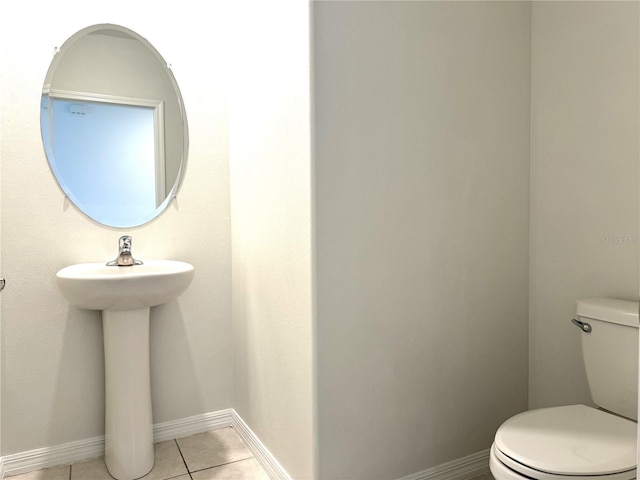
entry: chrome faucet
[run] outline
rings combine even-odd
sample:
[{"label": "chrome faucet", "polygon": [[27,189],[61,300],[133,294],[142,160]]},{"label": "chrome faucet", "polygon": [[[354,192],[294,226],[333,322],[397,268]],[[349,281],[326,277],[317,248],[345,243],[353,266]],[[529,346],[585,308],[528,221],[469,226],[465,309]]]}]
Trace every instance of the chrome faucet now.
[{"label": "chrome faucet", "polygon": [[144,263],[142,261],[134,259],[131,252],[132,244],[132,237],[127,235],[120,237],[119,242],[119,252],[118,256],[115,260],[111,261],[106,264],[108,266],[126,266],[141,265]]}]

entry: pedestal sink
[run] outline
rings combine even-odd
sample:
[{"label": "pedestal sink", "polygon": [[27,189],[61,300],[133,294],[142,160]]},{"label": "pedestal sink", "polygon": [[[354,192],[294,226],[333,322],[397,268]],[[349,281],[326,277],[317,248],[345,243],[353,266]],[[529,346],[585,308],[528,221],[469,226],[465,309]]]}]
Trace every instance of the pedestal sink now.
[{"label": "pedestal sink", "polygon": [[102,310],[105,359],[105,461],[110,474],[118,480],[131,480],[144,476],[153,468],[154,460],[152,414],[150,387],[149,344],[149,319],[150,307],[162,304],[176,298],[187,289],[194,275],[194,266],[184,262],[165,260],[155,260],[139,265],[122,267],[107,266],[103,263],[85,263],[62,268],[56,275],[59,288],[68,302],[77,307],[93,310]]}]

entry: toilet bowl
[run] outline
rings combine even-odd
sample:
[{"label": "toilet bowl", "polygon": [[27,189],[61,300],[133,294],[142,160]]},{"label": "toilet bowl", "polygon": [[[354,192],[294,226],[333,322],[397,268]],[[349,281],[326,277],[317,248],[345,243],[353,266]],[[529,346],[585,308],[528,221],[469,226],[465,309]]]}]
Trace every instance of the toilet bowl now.
[{"label": "toilet bowl", "polygon": [[497,431],[490,452],[490,469],[496,480],[630,480],[636,478],[637,446],[638,326],[638,303],[611,299],[589,299],[577,301],[577,318],[573,321],[581,330],[583,354],[590,389],[597,408],[580,404],[538,409],[519,414],[505,421]]}]

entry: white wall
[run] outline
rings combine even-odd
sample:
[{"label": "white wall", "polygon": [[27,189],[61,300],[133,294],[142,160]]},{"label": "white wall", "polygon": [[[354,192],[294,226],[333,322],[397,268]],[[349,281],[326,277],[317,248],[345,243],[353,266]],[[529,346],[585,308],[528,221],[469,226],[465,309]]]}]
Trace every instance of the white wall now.
[{"label": "white wall", "polygon": [[529,185],[530,4],[523,2],[315,2],[314,11],[315,166],[317,253],[317,300],[320,479],[397,479],[489,448],[496,428],[508,417],[527,408],[527,352]]},{"label": "white wall", "polygon": [[[0,62],[2,69],[0,144],[2,191],[2,274],[9,283],[2,295],[2,395],[2,455],[102,435],[104,406],[102,332],[98,314],[70,308],[55,287],[55,272],[65,265],[87,261],[107,261],[116,255],[118,237],[125,232],[133,235],[134,254],[141,259],[168,258],[190,261],[197,271],[192,285],[178,301],[151,310],[151,356],[154,423],[231,407],[232,392],[229,190],[227,155],[226,74],[221,61],[225,45],[225,15],[219,12],[220,5],[191,1],[180,2],[179,19],[174,5],[119,0],[88,10],[84,2],[64,0],[45,13],[40,2],[26,0],[6,5],[0,18]],[[177,200],[159,219],[145,226],[124,231],[96,225],[66,203],[46,163],[39,132],[39,96],[54,48],[82,27],[103,22],[122,24],[147,38],[172,65],[184,97],[190,128],[190,151],[186,178]]]},{"label": "white wall", "polygon": [[639,165],[639,96],[640,72],[639,4],[635,2],[533,2],[532,57],[531,176],[530,349],[530,407],[591,402],[582,361],[579,331],[569,323],[575,312],[575,300],[582,297],[609,296],[634,300],[638,299]]},{"label": "white wall", "polygon": [[305,1],[285,0],[277,2],[237,2],[231,22],[235,27],[228,43],[232,76],[230,80],[230,153],[232,224],[234,407],[293,478],[315,479],[314,428],[314,380],[311,263],[310,93],[309,88],[309,5]]}]

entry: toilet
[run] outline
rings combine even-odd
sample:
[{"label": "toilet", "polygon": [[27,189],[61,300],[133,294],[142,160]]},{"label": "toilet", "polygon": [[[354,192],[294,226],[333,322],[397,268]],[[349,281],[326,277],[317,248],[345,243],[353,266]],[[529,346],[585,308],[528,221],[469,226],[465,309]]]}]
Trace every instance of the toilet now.
[{"label": "toilet", "polygon": [[583,359],[593,402],[597,407],[574,405],[536,409],[516,415],[502,424],[497,431],[490,452],[490,469],[496,480],[630,480],[636,478],[638,369],[638,303],[607,298],[577,300],[576,318],[571,321],[576,326],[575,333],[581,336]]}]

